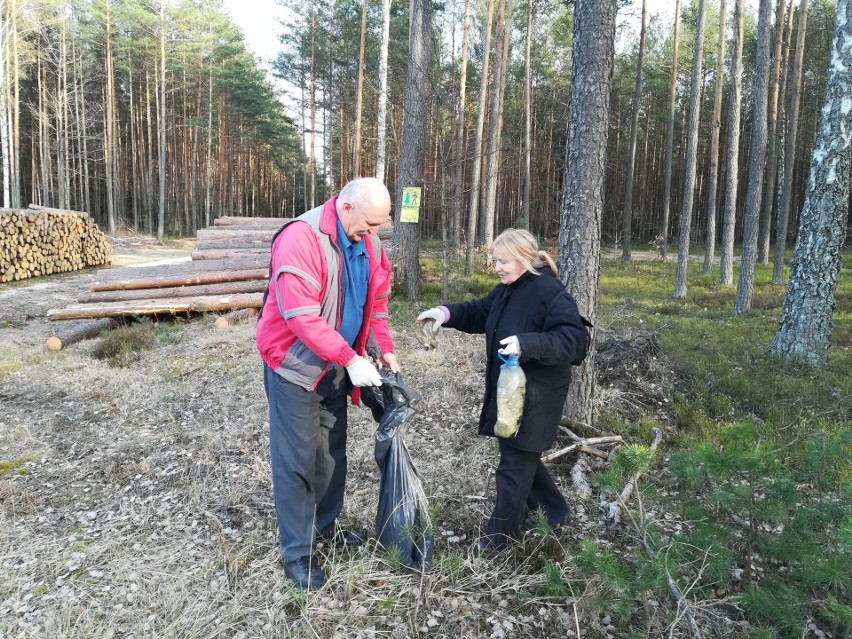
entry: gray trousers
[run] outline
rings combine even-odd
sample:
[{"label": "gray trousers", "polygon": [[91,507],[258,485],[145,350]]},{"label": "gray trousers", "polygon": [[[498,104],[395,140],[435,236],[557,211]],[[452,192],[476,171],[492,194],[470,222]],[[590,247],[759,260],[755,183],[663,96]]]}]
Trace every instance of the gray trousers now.
[{"label": "gray trousers", "polygon": [[308,391],[282,378],[264,364],[264,384],[269,406],[270,450],[274,498],[282,558],[286,563],[311,554],[315,532],[332,529],[342,509],[347,465],[346,449],[347,431],[347,379],[345,369],[336,367],[327,372],[313,391]]}]

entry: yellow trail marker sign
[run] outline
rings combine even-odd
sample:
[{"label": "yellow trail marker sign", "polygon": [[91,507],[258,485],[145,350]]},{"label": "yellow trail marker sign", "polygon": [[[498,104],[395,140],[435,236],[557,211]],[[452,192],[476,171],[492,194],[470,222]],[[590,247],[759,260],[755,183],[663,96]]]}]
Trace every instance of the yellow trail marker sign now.
[{"label": "yellow trail marker sign", "polygon": [[400,221],[406,223],[419,223],[419,218],[420,202],[422,189],[419,187],[407,187],[403,189],[402,202],[402,207]]}]

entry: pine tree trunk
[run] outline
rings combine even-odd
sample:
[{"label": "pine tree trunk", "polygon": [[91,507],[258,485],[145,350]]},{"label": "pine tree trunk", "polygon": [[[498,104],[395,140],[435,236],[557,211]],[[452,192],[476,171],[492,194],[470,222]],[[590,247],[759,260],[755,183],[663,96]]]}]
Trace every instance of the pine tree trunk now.
[{"label": "pine tree trunk", "polygon": [[622,227],[623,238],[622,245],[622,260],[631,261],[631,247],[633,207],[633,187],[636,151],[638,132],[639,118],[643,81],[643,71],[647,24],[647,13],[646,0],[642,0],[640,38],[636,71],[636,78],[634,90],[631,121],[631,130],[625,179],[625,193],[623,210]]},{"label": "pine tree trunk", "polygon": [[481,221],[479,238],[482,245],[488,248],[493,240],[496,215],[496,200],[500,163],[503,120],[503,107],[511,37],[513,0],[500,0],[500,10],[498,15],[497,42],[495,47],[496,61],[493,69],[491,110],[489,124],[489,131],[486,161],[485,205]]},{"label": "pine tree trunk", "polygon": [[849,104],[849,87],[852,83],[852,0],[838,0],[836,24],[826,83],[825,96],[817,138],[812,155],[807,189],[798,238],[791,266],[791,274],[781,311],[778,330],[772,345],[772,352],[792,361],[802,361],[812,365],[823,365],[827,360],[841,259],[841,249],[844,242],[850,184],[852,113]]},{"label": "pine tree trunk", "polygon": [[465,122],[466,88],[469,31],[470,13],[470,0],[465,0],[465,4],[463,24],[463,37],[460,70],[459,101],[456,119],[455,171],[451,226],[451,235],[450,240],[451,252],[455,255],[460,242],[463,198],[464,194],[463,173],[465,153],[464,143],[465,139]]},{"label": "pine tree trunk", "polygon": [[675,277],[674,298],[685,298],[687,291],[687,269],[688,263],[692,213],[695,185],[698,139],[698,132],[700,117],[700,105],[703,53],[705,0],[698,0],[696,33],[693,51],[693,61],[691,81],[691,97],[689,111],[689,120],[687,128],[687,146],[684,170],[685,171],[678,248],[678,259]]},{"label": "pine tree trunk", "polygon": [[533,0],[528,0],[528,8],[526,42],[525,59],[524,110],[525,118],[524,141],[524,159],[523,196],[521,216],[526,221],[526,225],[529,229],[531,186],[531,144],[532,140],[531,105],[531,48],[533,25]]},{"label": "pine tree trunk", "polygon": [[768,142],[766,172],[766,180],[760,216],[760,224],[758,238],[758,261],[762,264],[767,264],[769,255],[772,215],[774,208],[778,152],[777,143],[779,88],[782,57],[782,48],[785,36],[784,25],[784,8],[785,0],[778,0],[776,8],[775,41],[770,79],[770,90],[768,108]]},{"label": "pine tree trunk", "polygon": [[715,254],[716,211],[718,182],[719,140],[720,134],[725,55],[726,15],[726,0],[720,0],[719,17],[719,30],[716,53],[716,66],[713,113],[711,119],[711,135],[709,169],[709,179],[706,202],[705,251],[703,266],[703,272],[705,276],[711,275]]},{"label": "pine tree trunk", "polygon": [[[363,96],[364,62],[366,43],[367,15],[368,4],[367,0],[362,0],[362,7],[360,42],[358,64],[358,73],[356,93],[356,114],[354,147],[352,172],[354,177],[360,177],[361,173],[360,165],[361,163],[361,131]],[[343,182],[342,175],[341,182]]]},{"label": "pine tree trunk", "polygon": [[766,157],[767,137],[767,107],[770,58],[769,54],[771,33],[771,0],[760,0],[759,12],[755,74],[753,91],[754,99],[752,115],[752,135],[751,139],[749,173],[744,220],[743,245],[734,309],[734,314],[742,314],[750,311],[753,294],[755,266],[757,254],[757,244]]},{"label": "pine tree trunk", "polygon": [[680,17],[681,1],[676,0],[673,39],[673,53],[669,100],[669,111],[667,123],[665,167],[664,172],[664,189],[662,205],[663,209],[658,241],[660,258],[666,260],[669,237],[670,213],[672,174],[675,114],[677,87]]},{"label": "pine tree trunk", "polygon": [[[561,209],[558,261],[561,279],[577,302],[580,312],[594,324],[596,317],[604,181],[614,49],[616,0],[577,0],[575,6],[572,49],[572,66],[563,194]],[[591,423],[593,416],[593,399],[596,374],[595,365],[595,331],[592,327],[590,351],[582,365],[575,370],[566,402],[565,412],[572,421]]]},{"label": "pine tree trunk", "polygon": [[729,286],[733,284],[734,241],[735,237],[739,159],[740,119],[742,88],[742,58],[744,38],[744,0],[736,0],[734,14],[734,43],[731,55],[731,87],[729,99],[729,110],[727,122],[727,144],[724,191],[723,226],[720,259],[720,284]]},{"label": "pine tree trunk", "polygon": [[477,119],[471,175],[469,215],[467,228],[465,266],[465,275],[472,274],[474,248],[476,243],[476,231],[479,213],[480,189],[480,184],[482,164],[482,145],[487,95],[487,85],[485,80],[489,74],[492,26],[494,14],[494,0],[488,0],[484,45],[482,51],[483,61]]},{"label": "pine tree trunk", "polygon": [[[428,96],[432,25],[432,0],[412,0],[409,42],[409,53],[404,108],[403,133],[393,232],[393,257],[395,265],[401,268],[400,278],[406,283],[407,298],[412,301],[418,298],[420,270],[419,259],[419,246],[420,228],[418,223],[401,222],[402,191],[408,187],[424,187],[424,158],[425,136],[428,119]],[[421,191],[421,208],[426,194]]]},{"label": "pine tree trunk", "polygon": [[795,160],[799,113],[801,98],[802,72],[808,12],[808,0],[800,0],[797,41],[791,80],[791,90],[790,105],[784,145],[783,178],[779,185],[777,220],[772,284],[777,286],[783,283],[783,267],[793,188],[793,172]]}]

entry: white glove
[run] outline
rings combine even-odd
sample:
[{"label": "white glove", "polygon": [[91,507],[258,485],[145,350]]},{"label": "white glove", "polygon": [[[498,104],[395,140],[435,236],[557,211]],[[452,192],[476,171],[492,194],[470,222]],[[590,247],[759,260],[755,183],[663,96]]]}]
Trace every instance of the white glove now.
[{"label": "white glove", "polygon": [[417,317],[416,321],[421,322],[427,319],[432,319],[434,322],[433,330],[436,331],[445,322],[446,318],[444,311],[438,307],[434,307],[423,312]]},{"label": "white glove", "polygon": [[514,354],[520,356],[521,352],[519,341],[517,336],[511,336],[500,340],[499,343],[505,346],[503,348],[498,350],[498,352],[506,356]]},{"label": "white glove", "polygon": [[382,386],[382,379],[376,367],[363,357],[359,356],[354,362],[346,366],[349,377],[353,385],[357,387],[372,386]]}]

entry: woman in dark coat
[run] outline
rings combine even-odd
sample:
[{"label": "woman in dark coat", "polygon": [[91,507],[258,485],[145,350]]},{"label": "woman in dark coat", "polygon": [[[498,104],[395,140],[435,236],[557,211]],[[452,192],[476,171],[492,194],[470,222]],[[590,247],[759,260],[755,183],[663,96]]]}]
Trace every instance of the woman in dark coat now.
[{"label": "woman in dark coat", "polygon": [[496,504],[479,545],[481,551],[488,554],[506,547],[511,537],[517,537],[527,512],[541,510],[552,527],[571,520],[570,508],[541,460],[541,455],[555,440],[571,377],[571,368],[584,360],[589,340],[588,323],[580,315],[575,301],[556,277],[556,267],[551,257],[539,249],[536,239],[525,230],[507,229],[494,240],[490,251],[501,282],[483,299],[437,307],[421,313],[417,320],[434,319],[436,327],[447,326],[464,332],[485,334],[487,363],[484,400],[479,423],[479,434],[493,436],[497,413],[496,389],[501,363],[497,354],[519,353],[521,366],[526,376],[526,395],[518,433],[512,438],[499,438],[500,459],[496,474]]}]

